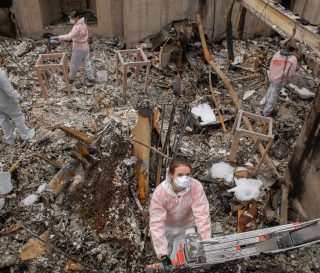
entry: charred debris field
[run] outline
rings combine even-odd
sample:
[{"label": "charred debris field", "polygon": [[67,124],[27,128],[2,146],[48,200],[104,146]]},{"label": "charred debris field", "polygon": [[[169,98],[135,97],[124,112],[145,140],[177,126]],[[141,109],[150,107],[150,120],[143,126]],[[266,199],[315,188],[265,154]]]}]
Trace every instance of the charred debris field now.
[{"label": "charred debris field", "polygon": [[[172,113],[172,106],[176,106],[170,139],[171,145],[180,131],[185,131],[178,145],[169,151],[187,158],[191,161],[194,177],[203,183],[209,201],[214,233],[230,234],[236,232],[237,222],[236,202],[231,194],[225,191],[232,186],[223,179],[210,179],[212,164],[229,160],[231,129],[237,110],[219,77],[212,70],[210,77],[213,83],[215,97],[224,116],[227,131],[225,135],[219,123],[199,126],[199,120],[188,119],[185,127],[181,125],[181,117],[187,109],[204,103],[215,109],[209,86],[209,68],[204,59],[199,38],[191,35],[173,46],[178,53],[164,68],[159,58],[161,39],[158,45],[147,40],[139,45],[151,63],[148,89],[144,92],[144,69],[136,81],[134,70],[129,70],[127,94],[125,98],[121,84],[116,84],[115,65],[115,51],[124,48],[124,44],[117,39],[105,40],[91,40],[90,45],[92,63],[100,82],[94,86],[88,86],[82,70],[72,88],[72,96],[68,97],[61,73],[52,71],[47,73],[49,85],[49,100],[42,99],[34,68],[38,55],[49,52],[66,52],[69,60],[71,47],[68,43],[50,44],[45,40],[39,40],[30,52],[18,57],[30,44],[29,39],[3,40],[8,52],[14,56],[24,72],[7,56],[8,75],[12,84],[27,100],[21,104],[28,123],[37,131],[35,139],[32,143],[19,142],[14,147],[6,147],[0,143],[0,164],[5,171],[11,168],[14,191],[2,198],[4,204],[0,211],[0,272],[143,272],[144,266],[157,261],[150,240],[148,226],[148,206],[155,184],[159,156],[151,149],[150,162],[150,190],[142,208],[137,200],[137,181],[134,170],[136,161],[133,156],[133,138],[139,112],[143,109],[158,109],[161,134],[153,134],[151,141],[153,147],[162,147]],[[268,86],[266,74],[271,57],[279,48],[279,37],[234,41],[235,61],[229,65],[225,43],[209,44],[209,50],[214,60],[230,79],[245,110],[260,115],[263,107],[260,102],[266,94]],[[275,140],[269,154],[278,172],[283,174],[313,98],[300,97],[292,86],[283,90],[274,117]],[[320,246],[314,246],[271,256],[261,256],[215,266],[207,272],[320,272]],[[268,182],[265,191],[257,201],[259,210],[257,222],[257,228],[279,225],[280,180],[266,167],[257,174]],[[291,83],[300,88],[304,87],[314,94],[320,80],[313,76],[301,59],[297,75]],[[249,161],[254,165],[258,162],[258,155],[250,152],[252,144],[250,140],[244,139],[240,142],[237,165],[242,166]],[[289,221],[300,220],[293,210],[289,210]],[[72,128],[77,131],[72,137],[65,128]],[[46,243],[35,238],[30,231],[41,237]]]}]

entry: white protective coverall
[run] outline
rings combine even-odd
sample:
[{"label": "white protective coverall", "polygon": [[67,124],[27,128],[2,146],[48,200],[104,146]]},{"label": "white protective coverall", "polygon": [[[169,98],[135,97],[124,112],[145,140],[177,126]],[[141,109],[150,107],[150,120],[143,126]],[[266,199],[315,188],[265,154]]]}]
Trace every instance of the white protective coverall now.
[{"label": "white protective coverall", "polygon": [[293,55],[285,56],[280,54],[279,50],[273,57],[270,64],[270,69],[268,75],[270,84],[266,98],[265,106],[263,112],[264,116],[269,116],[276,105],[281,90],[286,82],[287,79],[295,75],[297,66],[297,58]]},{"label": "white protective coverall", "polygon": [[79,67],[83,64],[89,80],[94,80],[94,76],[90,59],[89,46],[87,41],[88,39],[88,29],[85,23],[84,18],[80,18],[77,23],[75,23],[70,33],[65,35],[59,35],[58,38],[60,41],[67,40],[73,40],[73,47],[71,59],[70,64],[69,79],[74,80]]},{"label": "white protective coverall", "polygon": [[195,226],[202,239],[207,239],[211,237],[211,222],[208,201],[201,183],[191,177],[189,186],[181,192],[175,193],[172,187],[171,183],[168,179],[161,183],[155,190],[152,197],[150,209],[150,228],[153,244],[157,257],[161,257],[165,255],[170,255],[170,259],[173,260],[176,258],[176,253],[180,247],[180,242],[184,242],[186,230]]},{"label": "white protective coverall", "polygon": [[22,139],[24,140],[28,140],[34,136],[34,129],[30,129],[26,126],[25,122],[25,118],[19,105],[18,100],[20,98],[20,94],[13,88],[8,79],[4,70],[0,68],[0,124],[4,134],[6,142],[11,145],[15,143],[16,137],[14,133],[14,128],[10,120],[14,121]]}]

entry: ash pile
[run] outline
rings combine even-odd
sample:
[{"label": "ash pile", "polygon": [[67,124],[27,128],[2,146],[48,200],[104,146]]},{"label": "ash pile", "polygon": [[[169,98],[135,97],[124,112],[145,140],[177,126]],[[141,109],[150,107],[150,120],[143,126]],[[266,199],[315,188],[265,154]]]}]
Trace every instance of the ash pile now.
[{"label": "ash pile", "polygon": [[[131,145],[126,136],[122,123],[111,118],[105,124],[101,133],[95,138],[72,131],[73,136],[79,139],[66,161],[48,183],[44,183],[37,187],[37,179],[30,179],[28,185],[19,185],[15,191],[6,201],[5,209],[1,211],[1,219],[7,228],[1,229],[1,260],[0,267],[4,269],[10,267],[20,272],[60,272],[64,268],[65,272],[73,271],[75,267],[82,272],[126,272],[129,267],[134,271],[139,271],[143,266],[137,262],[141,257],[144,248],[143,235],[143,219],[132,196],[130,188],[134,186],[134,173],[132,167],[132,159],[130,162]],[[16,195],[19,191],[27,192],[31,188],[38,188],[23,199],[19,201]],[[34,158],[28,165],[28,172],[42,163]],[[39,239],[29,239],[32,232],[39,234],[46,244]],[[20,233],[14,240],[11,234],[16,232]],[[57,166],[47,167],[53,173]]]}]

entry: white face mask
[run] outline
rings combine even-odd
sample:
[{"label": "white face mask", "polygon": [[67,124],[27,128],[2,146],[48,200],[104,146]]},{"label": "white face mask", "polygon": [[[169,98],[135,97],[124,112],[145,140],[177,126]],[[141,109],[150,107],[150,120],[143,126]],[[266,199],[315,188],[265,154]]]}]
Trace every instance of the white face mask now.
[{"label": "white face mask", "polygon": [[183,189],[188,187],[190,183],[190,176],[180,176],[176,178],[175,181],[176,186],[180,187],[178,188],[183,188]]},{"label": "white face mask", "polygon": [[74,19],[70,19],[70,23],[73,24],[75,24],[75,20]]}]

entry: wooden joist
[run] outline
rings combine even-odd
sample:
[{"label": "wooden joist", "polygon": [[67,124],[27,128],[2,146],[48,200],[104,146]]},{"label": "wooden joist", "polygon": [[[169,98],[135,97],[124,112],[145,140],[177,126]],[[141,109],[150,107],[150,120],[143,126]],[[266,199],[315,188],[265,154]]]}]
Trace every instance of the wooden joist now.
[{"label": "wooden joist", "polygon": [[302,24],[298,21],[299,17],[290,11],[285,9],[274,1],[266,0],[237,0],[238,3],[244,7],[249,11],[254,14],[260,19],[270,26],[275,31],[285,38],[293,38],[307,45],[320,57],[320,37],[317,32],[317,28],[310,25],[306,26]]}]

